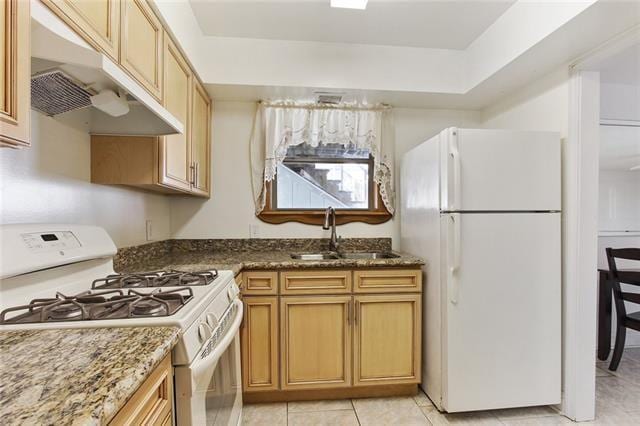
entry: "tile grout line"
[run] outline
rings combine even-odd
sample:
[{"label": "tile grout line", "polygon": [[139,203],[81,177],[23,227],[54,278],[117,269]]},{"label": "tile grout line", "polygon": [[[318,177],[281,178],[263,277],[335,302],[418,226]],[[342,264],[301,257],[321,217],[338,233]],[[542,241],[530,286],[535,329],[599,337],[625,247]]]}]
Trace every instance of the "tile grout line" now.
[{"label": "tile grout line", "polygon": [[[433,425],[430,420],[427,416],[425,412],[423,411],[421,406],[419,406],[415,398],[415,395],[410,397],[411,399],[417,407],[419,411],[423,416],[426,420],[428,424],[429,425],[433,426]],[[421,392],[422,392],[420,389],[417,395]],[[429,399],[430,403],[432,402]]]},{"label": "tile grout line", "polygon": [[350,401],[352,408],[356,417],[357,422],[359,426],[362,426],[362,424],[360,421],[355,405],[352,398]]}]

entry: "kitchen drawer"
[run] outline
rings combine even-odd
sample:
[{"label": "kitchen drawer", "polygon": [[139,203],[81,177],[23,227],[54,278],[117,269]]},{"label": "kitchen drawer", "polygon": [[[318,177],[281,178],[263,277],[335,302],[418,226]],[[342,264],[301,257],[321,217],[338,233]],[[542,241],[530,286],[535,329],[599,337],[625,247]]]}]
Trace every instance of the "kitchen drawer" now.
[{"label": "kitchen drawer", "polygon": [[158,425],[171,424],[173,405],[173,377],[171,361],[171,356],[169,355],[161,362],[124,406],[116,415],[110,423],[110,425]]},{"label": "kitchen drawer", "polygon": [[294,294],[336,294],[351,293],[352,287],[352,275],[351,271],[345,270],[302,270],[298,271],[289,271],[281,272],[280,276],[281,282],[281,294],[285,295]]},{"label": "kitchen drawer", "polygon": [[243,272],[243,278],[242,278],[244,287],[242,291],[244,295],[277,295],[277,287],[278,273],[275,271],[249,271],[247,272]]},{"label": "kitchen drawer", "polygon": [[370,270],[358,270],[354,271],[355,293],[391,293],[420,292],[422,287],[422,275],[420,269],[372,269]]}]

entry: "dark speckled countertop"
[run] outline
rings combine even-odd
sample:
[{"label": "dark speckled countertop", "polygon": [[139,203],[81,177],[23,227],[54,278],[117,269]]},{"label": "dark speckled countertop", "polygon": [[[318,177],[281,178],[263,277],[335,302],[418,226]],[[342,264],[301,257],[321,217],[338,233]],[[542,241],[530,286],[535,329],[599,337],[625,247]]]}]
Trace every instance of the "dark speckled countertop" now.
[{"label": "dark speckled countertop", "polygon": [[[166,269],[175,269],[187,271],[210,270],[210,269],[231,270],[236,274],[243,270],[319,268],[358,268],[381,267],[413,267],[423,265],[424,260],[407,254],[393,251],[400,257],[385,259],[356,259],[300,260],[291,258],[291,253],[312,252],[323,251],[325,240],[265,240],[258,243],[246,243],[252,240],[169,240],[125,249],[121,249],[115,262],[117,272],[126,273]],[[346,251],[391,251],[390,240],[384,239],[353,239],[347,241]]]},{"label": "dark speckled countertop", "polygon": [[133,394],[177,342],[180,334],[179,327],[136,327],[132,328],[96,328],[0,331],[0,423],[4,425],[98,425],[107,424]]}]

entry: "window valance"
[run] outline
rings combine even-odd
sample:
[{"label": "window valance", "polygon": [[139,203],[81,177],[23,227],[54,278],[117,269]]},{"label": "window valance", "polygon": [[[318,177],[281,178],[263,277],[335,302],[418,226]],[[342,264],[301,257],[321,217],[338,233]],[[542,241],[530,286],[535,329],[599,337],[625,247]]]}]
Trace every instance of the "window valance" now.
[{"label": "window valance", "polygon": [[266,203],[266,184],[274,179],[278,166],[282,164],[289,147],[304,144],[314,147],[337,144],[356,150],[366,149],[370,152],[374,162],[373,180],[378,186],[380,195],[386,208],[390,213],[394,213],[395,196],[393,179],[394,145],[393,141],[394,133],[391,109],[386,106],[342,105],[305,104],[283,101],[270,103],[260,102],[257,107],[251,143],[252,180],[256,214],[262,212]]}]

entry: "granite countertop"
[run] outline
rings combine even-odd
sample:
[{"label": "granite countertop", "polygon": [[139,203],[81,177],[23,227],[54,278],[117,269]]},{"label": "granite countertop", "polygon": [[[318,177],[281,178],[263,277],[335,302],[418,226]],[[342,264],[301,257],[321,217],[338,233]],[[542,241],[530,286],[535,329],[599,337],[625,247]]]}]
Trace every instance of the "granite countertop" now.
[{"label": "granite countertop", "polygon": [[186,271],[197,271],[214,269],[223,270],[232,270],[236,275],[243,270],[322,268],[356,268],[379,267],[413,267],[423,265],[424,261],[419,258],[398,252],[392,252],[400,257],[385,259],[352,259],[304,260],[292,259],[289,251],[233,251],[221,252],[199,251],[171,252],[155,256],[150,256],[145,259],[117,268],[119,272],[126,273],[165,269],[176,269]]},{"label": "granite countertop", "polygon": [[178,341],[180,330],[175,327],[138,327],[134,328],[96,328],[0,331],[0,416],[3,425],[41,424],[46,425],[94,425],[107,424]]}]

